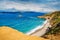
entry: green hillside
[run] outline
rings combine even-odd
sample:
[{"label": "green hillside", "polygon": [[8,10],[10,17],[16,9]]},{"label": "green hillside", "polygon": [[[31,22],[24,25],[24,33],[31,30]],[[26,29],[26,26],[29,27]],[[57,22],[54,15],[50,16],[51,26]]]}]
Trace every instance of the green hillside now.
[{"label": "green hillside", "polygon": [[[46,14],[45,16],[49,16],[49,17],[52,17],[52,19],[50,20],[50,22],[52,26],[52,28],[50,28],[50,30],[43,36],[47,38],[50,38],[51,36],[50,37],[47,37],[47,36],[49,36],[49,35],[57,35],[57,36],[53,36],[53,37],[58,37],[59,36],[60,37],[60,11],[57,11],[49,14]],[[59,39],[60,40],[60,38]],[[54,15],[54,16],[53,16]],[[53,17],[52,16],[53,16]],[[54,40],[54,39],[53,40]]]}]

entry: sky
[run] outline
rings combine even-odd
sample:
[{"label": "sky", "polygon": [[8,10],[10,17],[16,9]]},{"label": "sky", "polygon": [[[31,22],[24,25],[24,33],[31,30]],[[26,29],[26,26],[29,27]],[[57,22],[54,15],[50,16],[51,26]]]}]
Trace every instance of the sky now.
[{"label": "sky", "polygon": [[15,11],[29,11],[42,12],[47,12],[60,11],[60,0],[0,0],[0,10],[5,10],[9,11],[7,10],[12,11],[10,10]]}]

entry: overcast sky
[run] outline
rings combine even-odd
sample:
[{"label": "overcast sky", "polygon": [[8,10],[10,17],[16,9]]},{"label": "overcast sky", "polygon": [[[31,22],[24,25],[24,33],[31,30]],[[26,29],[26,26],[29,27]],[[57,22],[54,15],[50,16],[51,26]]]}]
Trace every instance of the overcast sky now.
[{"label": "overcast sky", "polygon": [[43,12],[48,12],[60,10],[60,0],[0,0],[0,10],[12,9],[16,9],[13,11],[17,10],[22,11],[30,11]]}]

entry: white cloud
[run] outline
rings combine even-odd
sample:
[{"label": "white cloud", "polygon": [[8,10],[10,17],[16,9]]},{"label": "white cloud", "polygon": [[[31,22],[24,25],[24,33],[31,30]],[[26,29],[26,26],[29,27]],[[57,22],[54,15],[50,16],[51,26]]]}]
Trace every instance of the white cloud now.
[{"label": "white cloud", "polygon": [[[32,4],[32,3],[23,4],[23,3],[16,3],[16,2],[4,2],[0,4],[0,9],[4,9],[5,10],[5,9],[12,9],[12,8],[15,8],[16,10],[19,10],[19,11],[36,11],[36,12],[50,12],[50,11],[55,11],[56,9],[54,9],[48,6],[48,5],[45,5],[45,4],[40,4],[39,6],[38,4]],[[47,7],[48,6],[48,7]]]}]

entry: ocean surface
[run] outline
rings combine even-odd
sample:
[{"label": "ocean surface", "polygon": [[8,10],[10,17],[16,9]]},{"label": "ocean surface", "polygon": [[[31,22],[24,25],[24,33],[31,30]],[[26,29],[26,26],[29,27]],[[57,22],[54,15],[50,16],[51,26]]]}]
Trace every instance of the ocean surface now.
[{"label": "ocean surface", "polygon": [[42,18],[37,18],[37,16],[41,16],[45,14],[46,13],[33,12],[0,12],[0,26],[7,26],[17,30],[22,32],[25,33],[26,33],[35,28],[38,26],[44,25],[43,24],[46,19]]}]

